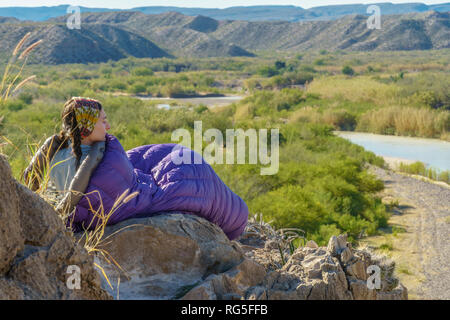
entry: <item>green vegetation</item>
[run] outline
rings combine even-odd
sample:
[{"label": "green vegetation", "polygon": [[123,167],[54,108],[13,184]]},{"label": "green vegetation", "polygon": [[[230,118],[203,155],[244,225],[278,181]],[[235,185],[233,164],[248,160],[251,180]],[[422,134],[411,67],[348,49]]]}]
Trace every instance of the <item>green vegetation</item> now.
[{"label": "green vegetation", "polygon": [[[260,165],[214,165],[215,170],[228,186],[247,202],[252,213],[262,213],[265,220],[273,220],[276,227],[295,227],[304,230],[308,239],[313,239],[322,244],[333,234],[348,232],[351,238],[355,240],[362,234],[374,234],[378,227],[386,225],[388,215],[380,200],[374,197],[373,193],[383,188],[382,183],[362,169],[366,161],[382,166],[383,160],[344,139],[332,135],[332,127],[318,124],[284,124],[275,118],[277,113],[288,112],[280,106],[303,101],[302,95],[294,95],[292,89],[286,89],[276,95],[269,105],[258,100],[259,95],[265,94],[271,96],[272,92],[262,92],[254,97],[249,97],[240,103],[212,111],[202,111],[185,109],[159,110],[146,102],[134,98],[120,97],[97,96],[103,103],[111,123],[111,134],[117,136],[126,150],[144,144],[170,142],[171,132],[179,127],[193,130],[194,120],[203,120],[203,131],[210,127],[219,129],[224,132],[228,128],[258,128],[267,126],[266,121],[272,121],[268,127],[279,127],[281,136],[280,147],[280,170],[278,174],[270,176],[260,176]],[[21,173],[31,157],[25,146],[34,142],[41,142],[58,129],[61,105],[57,103],[36,103],[12,112],[7,105],[1,105],[1,113],[6,115],[7,138],[15,144],[9,145],[4,150],[9,156],[15,177],[21,180]],[[249,121],[249,117],[239,120],[236,116],[240,109],[248,106],[257,114],[268,112],[264,121],[260,120]],[[26,123],[26,129],[21,125]]]},{"label": "green vegetation", "polygon": [[[401,134],[450,139],[450,112],[448,108],[448,92],[445,88],[449,75],[448,57],[440,52],[417,53],[413,52],[397,53],[388,56],[384,53],[371,53],[370,59],[358,53],[331,53],[325,51],[314,54],[308,52],[294,57],[287,56],[249,58],[169,59],[141,59],[129,58],[114,62],[87,65],[33,66],[27,71],[37,74],[36,81],[19,91],[9,101],[0,103],[0,152],[7,154],[15,177],[20,180],[22,172],[36,149],[46,138],[60,130],[60,116],[64,102],[72,96],[89,96],[102,101],[111,123],[110,133],[116,135],[126,150],[145,144],[171,142],[171,134],[175,129],[184,128],[193,131],[194,121],[202,120],[203,131],[215,127],[225,133],[225,129],[280,128],[280,164],[278,174],[270,176],[259,175],[262,165],[213,165],[214,169],[229,187],[246,201],[252,214],[262,214],[265,221],[271,221],[276,228],[298,228],[304,231],[306,240],[312,239],[322,245],[332,236],[346,231],[353,242],[365,235],[377,234],[379,228],[386,228],[389,216],[386,207],[376,195],[384,185],[365,169],[365,163],[383,166],[383,159],[344,139],[333,135],[332,130],[358,130],[382,133]],[[158,100],[141,100],[132,95],[145,95],[172,97],[205,94],[247,94],[245,99],[225,107],[211,109],[204,105],[166,110],[157,109]],[[354,71],[351,76],[341,74],[345,65]],[[414,167],[408,169],[416,172],[423,169]]]},{"label": "green vegetation", "polygon": [[392,251],[394,249],[392,244],[393,243],[389,241],[384,243],[379,246],[379,250],[386,251]]},{"label": "green vegetation", "polygon": [[399,273],[407,275],[413,275],[413,274],[406,265],[401,265],[397,267],[396,270]]},{"label": "green vegetation", "polygon": [[392,226],[392,233],[394,237],[397,237],[399,233],[404,233],[407,231],[404,228],[396,226]]},{"label": "green vegetation", "polygon": [[442,181],[450,184],[450,171],[447,170],[443,171],[437,171],[432,168],[427,168],[423,162],[417,161],[411,164],[399,163],[399,171],[411,174],[414,174],[423,176],[433,180]]},{"label": "green vegetation", "polygon": [[418,86],[416,82],[429,81],[437,77],[432,73],[425,73],[421,75],[413,75],[400,81],[394,82],[388,78],[375,78],[363,75],[346,78],[342,76],[332,76],[317,78],[308,86],[308,92],[318,95],[320,99],[297,113],[296,117],[305,118],[311,121],[328,123],[339,129],[343,129],[336,119],[344,117],[351,119],[352,125],[345,125],[352,130],[377,133],[435,138],[450,140],[450,113],[447,108],[448,90],[445,95],[441,83],[450,82],[450,76],[446,74],[439,75],[440,81],[436,82],[435,91],[422,91],[422,89],[415,91],[411,89],[414,85]]},{"label": "green vegetation", "polygon": [[342,70],[342,72],[343,74],[351,76],[354,75],[355,72],[354,69],[349,66],[344,66]]},{"label": "green vegetation", "polygon": [[[273,55],[263,54],[259,57],[222,58],[148,59],[129,58],[99,64],[50,66],[44,69],[37,65],[29,66],[32,74],[36,74],[36,82],[19,93],[26,104],[33,102],[64,101],[72,96],[119,95],[166,97],[187,97],[205,94],[250,94],[287,88],[304,89],[306,100],[296,108],[296,113],[291,115],[289,120],[304,122],[326,123],[338,130],[353,130],[377,133],[435,138],[450,140],[450,97],[448,87],[450,80],[449,50],[420,52],[362,53],[336,52],[331,53],[323,50],[318,53],[306,52],[292,57],[290,53]],[[324,59],[327,63],[317,63],[317,59]]]},{"label": "green vegetation", "polygon": [[[7,102],[10,96],[11,96],[28,82],[36,77],[34,75],[30,76],[25,79],[22,78],[22,72],[28,60],[30,52],[42,42],[40,40],[30,45],[22,51],[23,43],[31,36],[31,32],[28,32],[17,44],[4,68],[3,75],[0,79],[0,104]],[[26,103],[31,103],[30,95],[22,94],[18,97]]]}]

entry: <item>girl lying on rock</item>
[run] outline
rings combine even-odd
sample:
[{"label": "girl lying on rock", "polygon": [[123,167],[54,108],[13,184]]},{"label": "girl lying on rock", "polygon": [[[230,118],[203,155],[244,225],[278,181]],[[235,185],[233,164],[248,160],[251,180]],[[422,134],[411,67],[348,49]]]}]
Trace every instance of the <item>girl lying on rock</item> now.
[{"label": "girl lying on rock", "polygon": [[[100,212],[102,205],[105,214],[110,213],[116,200],[129,188],[128,194],[138,193],[130,201],[121,204],[108,219],[107,224],[115,224],[126,219],[150,216],[159,212],[176,211],[200,216],[219,226],[231,240],[237,238],[244,230],[248,217],[248,208],[245,202],[228,188],[207,162],[202,159],[201,164],[194,163],[194,150],[174,144],[154,144],[139,146],[126,152],[116,137],[107,133],[110,128],[105,111],[100,102],[92,99],[75,97],[66,102],[62,115],[63,128],[59,134],[48,138],[35,155],[24,173],[25,181],[33,191],[37,190],[45,168],[51,168],[50,179],[59,191],[66,192],[65,196],[57,206],[57,210],[68,217],[67,224],[76,232],[94,228],[101,220],[95,212]],[[188,163],[175,164],[172,159],[177,157],[185,159],[190,157],[192,161]]]}]

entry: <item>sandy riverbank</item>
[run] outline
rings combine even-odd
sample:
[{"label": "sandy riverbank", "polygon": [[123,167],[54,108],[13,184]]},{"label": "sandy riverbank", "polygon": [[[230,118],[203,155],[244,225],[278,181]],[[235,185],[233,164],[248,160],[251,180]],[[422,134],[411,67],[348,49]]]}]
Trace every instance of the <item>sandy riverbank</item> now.
[{"label": "sandy riverbank", "polygon": [[395,170],[397,170],[400,164],[400,163],[409,164],[416,162],[415,160],[406,159],[402,158],[393,157],[383,156],[383,158],[388,165],[390,169]]},{"label": "sandy riverbank", "polygon": [[408,159],[393,157],[383,156],[383,158],[387,164],[389,168],[390,169],[395,171],[396,173],[409,176],[420,180],[439,185],[446,188],[450,188],[450,185],[444,182],[440,181],[436,181],[420,175],[409,174],[401,172],[398,171],[398,170],[400,163],[409,164],[416,162],[416,160],[412,160]]}]

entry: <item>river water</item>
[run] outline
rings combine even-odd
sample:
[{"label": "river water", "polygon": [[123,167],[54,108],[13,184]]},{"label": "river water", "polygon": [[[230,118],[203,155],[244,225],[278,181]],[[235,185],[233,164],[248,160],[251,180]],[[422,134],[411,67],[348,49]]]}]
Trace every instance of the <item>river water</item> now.
[{"label": "river water", "polygon": [[167,103],[163,103],[156,105],[160,109],[171,109],[169,102],[176,102],[178,106],[183,106],[187,104],[191,104],[196,105],[203,104],[211,108],[215,107],[219,107],[228,105],[234,102],[237,102],[244,98],[243,96],[225,96],[221,97],[205,97],[183,98],[169,98],[147,97],[136,97],[142,100],[154,100],[167,101]]},{"label": "river water", "polygon": [[347,139],[354,143],[362,146],[367,150],[374,152],[377,155],[424,162],[427,166],[440,170],[450,170],[450,142],[434,139],[406,137],[357,132],[335,131],[335,134]]}]

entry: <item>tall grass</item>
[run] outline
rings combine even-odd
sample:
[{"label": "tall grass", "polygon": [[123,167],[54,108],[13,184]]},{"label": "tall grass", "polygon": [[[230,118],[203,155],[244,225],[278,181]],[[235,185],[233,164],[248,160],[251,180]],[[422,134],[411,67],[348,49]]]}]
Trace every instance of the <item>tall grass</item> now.
[{"label": "tall grass", "polygon": [[425,137],[432,138],[439,138],[449,140],[450,124],[450,111],[441,110],[435,110],[428,108],[419,108],[409,107],[393,106],[376,110],[368,111],[360,117],[355,130],[383,134]]},{"label": "tall grass", "polygon": [[[109,212],[105,212],[105,210],[100,192],[95,190],[85,195],[92,213],[92,218],[90,223],[84,230],[84,235],[79,239],[79,243],[84,239],[83,245],[89,254],[98,254],[102,256],[108,264],[116,267],[126,275],[126,272],[107,250],[101,248],[110,237],[124,229],[123,228],[108,236],[104,237],[106,227],[111,216],[118,210],[120,206],[130,201],[137,196],[140,192],[134,192],[129,195],[129,189],[126,189],[116,200]],[[97,193],[100,200],[100,205],[97,210],[93,208],[88,195],[93,193]],[[105,272],[104,268],[95,262],[94,264],[102,273],[109,285],[112,290],[113,288],[110,281]],[[95,227],[93,224],[95,220]],[[130,226],[124,228],[132,227]]]},{"label": "tall grass", "polygon": [[[307,92],[320,95],[321,99],[326,99],[330,102],[325,112],[320,112],[313,109],[304,109],[296,111],[290,116],[293,121],[301,121],[324,122],[338,128],[349,127],[361,131],[383,134],[389,134],[435,138],[450,140],[450,111],[446,109],[449,101],[448,84],[449,78],[448,74],[410,74],[405,75],[401,72],[401,76],[387,74],[380,76],[372,77],[361,75],[356,77],[334,76],[322,77],[314,80],[308,87]],[[352,105],[356,103],[362,105],[370,104],[369,108],[362,108]],[[339,105],[342,110],[334,110],[333,104]]]},{"label": "tall grass", "polygon": [[302,108],[295,111],[289,116],[289,121],[294,123],[305,122],[320,124],[320,123],[329,125],[333,126],[336,130],[353,131],[357,124],[355,115],[343,109],[327,109],[322,112],[315,108],[309,106]]},{"label": "tall grass", "polygon": [[345,76],[329,76],[316,79],[308,85],[307,93],[319,94],[322,98],[344,100],[355,102],[370,102],[376,105],[385,105],[389,103],[398,103],[398,99],[400,98],[400,88],[394,84],[385,84],[365,76],[353,77],[350,78]]},{"label": "tall grass", "polygon": [[21,50],[24,44],[29,38],[31,36],[31,32],[28,32],[18,43],[15,48],[5,68],[0,84],[0,104],[8,100],[11,94],[13,94],[17,91],[27,83],[32,80],[37,76],[34,75],[30,76],[25,79],[21,81],[22,72],[27,62],[28,58],[30,52],[40,44],[43,40],[39,40],[33,43],[26,48],[20,53]]},{"label": "tall grass", "polygon": [[[22,73],[27,62],[29,53],[40,44],[42,40],[37,41],[30,45],[21,52],[21,50],[24,44],[29,38],[31,36],[31,32],[27,32],[17,44],[9,60],[4,69],[0,84],[0,107],[5,104],[12,95],[36,77],[35,75],[30,76],[21,81]],[[5,136],[1,135],[1,130],[4,124],[5,119],[5,115],[0,114],[0,136],[5,142],[0,141],[0,153],[9,145],[13,146],[17,150],[19,149]]]},{"label": "tall grass", "polygon": [[450,184],[450,171],[447,170],[443,171],[438,171],[432,168],[427,168],[425,164],[419,161],[410,164],[400,163],[398,169],[401,172],[423,176],[433,180],[440,181]]}]

